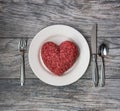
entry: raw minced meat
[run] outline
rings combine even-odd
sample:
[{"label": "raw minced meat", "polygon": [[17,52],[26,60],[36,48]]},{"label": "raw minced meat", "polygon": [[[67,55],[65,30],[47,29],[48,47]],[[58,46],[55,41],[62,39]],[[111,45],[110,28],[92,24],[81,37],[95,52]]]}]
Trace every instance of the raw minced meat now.
[{"label": "raw minced meat", "polygon": [[62,42],[59,46],[56,44],[52,42],[47,42],[43,44],[41,52],[42,59],[44,63],[49,70],[55,74],[60,76],[60,75],[64,74],[64,72],[68,70],[68,69],[72,67],[72,66],[76,61],[79,55],[79,51],[78,48],[74,42],[70,41],[66,41]]}]

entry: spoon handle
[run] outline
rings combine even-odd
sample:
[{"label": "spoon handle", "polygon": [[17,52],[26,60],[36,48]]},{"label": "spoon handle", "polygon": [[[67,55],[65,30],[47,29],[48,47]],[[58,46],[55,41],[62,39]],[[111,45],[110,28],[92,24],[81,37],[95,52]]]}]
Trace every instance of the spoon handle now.
[{"label": "spoon handle", "polygon": [[98,86],[98,82],[99,78],[98,71],[97,61],[97,57],[96,54],[93,54],[92,57],[93,60],[92,65],[93,66],[92,69],[92,77],[94,86],[97,87]]},{"label": "spoon handle", "polygon": [[105,68],[104,61],[104,57],[101,57],[102,61],[101,67],[101,71],[100,74],[101,72],[100,76],[101,74],[100,85],[101,87],[105,86]]}]

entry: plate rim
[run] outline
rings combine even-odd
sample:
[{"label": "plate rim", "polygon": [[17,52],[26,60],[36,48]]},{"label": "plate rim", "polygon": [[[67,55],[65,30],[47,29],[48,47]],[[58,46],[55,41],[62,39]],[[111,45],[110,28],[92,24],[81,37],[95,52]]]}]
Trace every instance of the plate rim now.
[{"label": "plate rim", "polygon": [[[37,77],[38,78],[45,83],[53,86],[66,86],[71,84],[77,81],[84,75],[87,70],[90,63],[90,48],[86,39],[81,33],[81,32],[77,30],[73,27],[66,25],[60,24],[56,24],[58,25],[51,25],[44,28],[39,31],[33,38],[31,42],[29,47],[28,56],[30,67],[31,68],[33,72]],[[51,84],[43,80],[37,75],[32,67],[31,63],[30,62],[30,50],[32,46],[31,43],[32,45],[33,40],[37,38],[37,37],[40,33],[40,32],[50,28],[53,27],[57,27],[55,26],[60,27],[58,26],[62,27],[60,26],[70,28],[78,32],[82,37],[82,39],[84,39],[86,43],[88,50],[87,50],[89,55],[88,56],[88,62],[85,69],[83,75],[82,73],[80,77],[78,77],[78,79],[69,83],[65,84],[56,84],[58,85],[54,84]]]}]

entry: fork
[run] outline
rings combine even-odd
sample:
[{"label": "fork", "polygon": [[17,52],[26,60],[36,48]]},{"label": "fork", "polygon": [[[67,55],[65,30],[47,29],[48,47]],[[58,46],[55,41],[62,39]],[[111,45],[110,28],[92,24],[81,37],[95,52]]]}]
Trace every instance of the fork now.
[{"label": "fork", "polygon": [[25,71],[25,59],[24,55],[25,57],[25,52],[27,48],[27,39],[22,39],[24,38],[20,39],[18,46],[18,49],[21,54],[22,62],[21,60],[20,71],[20,81],[22,87],[24,85]]}]

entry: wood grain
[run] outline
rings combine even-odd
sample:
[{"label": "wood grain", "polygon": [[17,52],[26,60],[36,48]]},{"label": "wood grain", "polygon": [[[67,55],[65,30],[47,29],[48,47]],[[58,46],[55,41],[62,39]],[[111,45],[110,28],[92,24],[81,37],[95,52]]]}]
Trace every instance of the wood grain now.
[{"label": "wood grain", "polygon": [[81,0],[83,1],[77,0],[62,0],[64,1],[58,0],[8,0],[0,0],[0,37],[10,37],[14,38],[19,37],[28,37],[33,38],[36,33],[40,31],[43,28],[50,25],[59,24],[63,24],[72,26],[83,33],[87,37],[91,36],[90,35],[90,31],[93,23],[97,23],[98,25],[98,37],[120,37],[120,30],[119,32],[120,26],[120,1],[118,0],[110,0],[112,1],[104,0],[99,0],[101,1],[95,0]]},{"label": "wood grain", "polygon": [[103,87],[94,88],[92,85],[91,80],[84,79],[77,82],[71,85],[62,87],[55,87],[48,85],[45,84],[41,82],[37,79],[27,79],[26,81],[26,85],[22,88],[19,84],[19,80],[17,79],[0,79],[0,110],[3,111],[119,111],[120,107],[120,83],[119,79],[113,80],[115,79],[107,79],[106,82],[106,86],[102,88]]},{"label": "wood grain", "polygon": [[[18,50],[18,44],[20,39],[0,39],[0,78],[19,78],[20,74],[20,68],[21,56]],[[120,58],[119,54],[120,50],[120,43],[117,43],[117,41],[120,41],[120,38],[110,39],[112,38],[99,38],[98,41],[98,45],[103,42],[103,41],[107,43],[110,49],[109,50],[109,55],[110,57],[105,59],[106,71],[106,78],[113,78],[111,79],[119,78],[120,80],[120,73],[119,75],[120,69]],[[31,39],[29,39],[28,42],[27,52],[25,58],[26,56],[26,78],[36,78],[36,77],[32,71],[29,65],[28,58],[28,54],[29,46],[31,42]],[[92,69],[91,65],[91,61],[88,69],[84,75],[83,78],[91,78],[92,73],[91,69]],[[101,60],[99,56],[98,55],[98,64],[100,68]],[[88,43],[90,46],[91,39],[89,38],[87,38]]]},{"label": "wood grain", "polygon": [[[120,111],[120,48],[120,0],[0,0],[0,111]],[[97,34],[98,38],[98,47],[104,41],[109,47],[109,57],[105,58],[106,78],[106,83],[105,87],[101,87],[93,88],[91,77],[92,73],[91,60],[87,71],[86,72],[83,77],[76,82],[68,86],[62,87],[56,87],[48,85],[39,80],[34,74],[31,69],[29,65],[28,58],[28,50],[27,51],[25,57],[26,75],[25,86],[21,87],[19,78],[20,74],[20,65],[21,57],[18,51],[18,43],[20,38],[28,38],[28,48],[33,37],[42,29],[50,25],[59,24],[63,24],[68,25],[73,27],[82,33],[85,37],[88,42],[89,46],[91,45],[91,28],[94,23],[98,23],[98,30]],[[101,61],[98,55],[98,63],[100,68]]]}]

